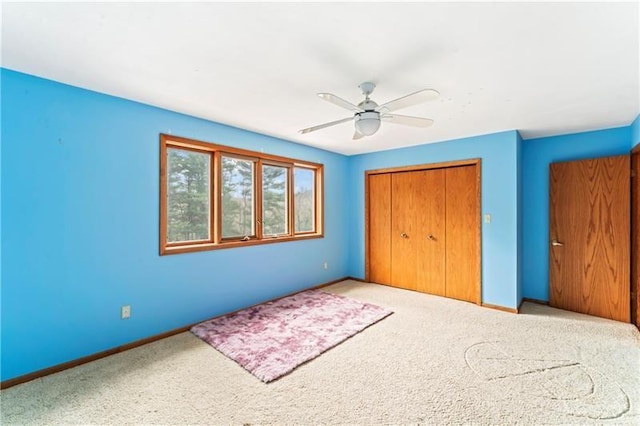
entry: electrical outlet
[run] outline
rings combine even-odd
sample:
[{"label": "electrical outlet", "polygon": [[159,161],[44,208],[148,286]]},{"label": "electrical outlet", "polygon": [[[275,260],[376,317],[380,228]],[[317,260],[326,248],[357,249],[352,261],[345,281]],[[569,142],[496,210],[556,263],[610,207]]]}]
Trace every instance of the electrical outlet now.
[{"label": "electrical outlet", "polygon": [[491,223],[491,214],[485,214],[484,217],[484,222],[488,224]]},{"label": "electrical outlet", "polygon": [[324,261],[322,267],[323,265],[323,269],[326,270],[328,269],[328,262],[326,261]]},{"label": "electrical outlet", "polygon": [[122,319],[126,319],[130,318],[131,314],[131,306],[129,305],[125,305],[121,307],[121,317]]}]

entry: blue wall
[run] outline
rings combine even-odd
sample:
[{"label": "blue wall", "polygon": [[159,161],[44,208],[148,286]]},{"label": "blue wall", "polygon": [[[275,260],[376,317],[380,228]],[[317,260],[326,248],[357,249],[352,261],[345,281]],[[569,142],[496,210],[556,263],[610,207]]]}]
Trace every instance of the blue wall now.
[{"label": "blue wall", "polygon": [[[0,331],[1,333],[2,313],[2,287],[3,289],[2,280],[2,248],[3,244],[2,233],[2,177],[2,134],[1,130],[2,124],[2,102],[0,102]],[[2,339],[0,334],[0,377],[1,375],[2,367],[1,358],[3,351]],[[0,95],[2,92],[2,77],[4,73],[0,72]]]},{"label": "blue wall", "polygon": [[517,229],[518,218],[517,199],[517,155],[518,135],[515,130],[499,133],[419,146],[367,154],[350,157],[349,171],[350,227],[349,274],[355,277],[364,278],[364,174],[366,170],[409,165],[433,163],[482,157],[482,213],[492,215],[492,222],[488,224],[483,223],[482,234],[482,302],[516,309],[518,304],[517,285],[518,276],[517,263],[518,240]]},{"label": "blue wall", "polygon": [[607,156],[628,154],[631,137],[631,126],[612,129],[528,140],[523,142],[523,234],[523,297],[547,301],[549,293],[548,254],[549,223],[548,219],[549,163]]},{"label": "blue wall", "polygon": [[[364,278],[364,171],[375,169],[482,157],[482,214],[492,214],[492,223],[482,225],[482,303],[516,308],[523,297],[548,300],[548,166],[550,162],[628,153],[629,147],[640,143],[640,116],[629,127],[523,141],[516,130],[406,148],[348,157],[3,69],[0,74],[2,88],[0,144],[0,252],[2,381],[120,345],[347,275]],[[325,238],[313,240],[159,257],[158,252],[159,132],[307,160],[325,164]],[[132,304],[132,318],[124,321],[119,318],[121,305]],[[327,272],[321,268],[324,260],[330,264]]]},{"label": "blue wall", "polygon": [[631,148],[635,147],[636,145],[640,144],[640,116],[639,114],[631,125],[630,124],[631,130]]},{"label": "blue wall", "polygon": [[[346,187],[348,159],[344,156],[22,74],[3,69],[2,74],[2,273],[2,381],[110,348],[347,275],[348,231],[343,207],[348,203]],[[325,165],[325,238],[321,239],[159,257],[159,136],[162,132],[321,163]],[[133,316],[128,320],[120,320],[120,306],[131,303]],[[321,269],[324,259],[329,263],[329,270]]]},{"label": "blue wall", "polygon": [[517,269],[518,273],[517,280],[517,302],[519,307],[523,297],[523,245],[523,193],[522,189],[523,185],[522,173],[523,155],[523,140],[520,134],[517,132],[517,241]]}]

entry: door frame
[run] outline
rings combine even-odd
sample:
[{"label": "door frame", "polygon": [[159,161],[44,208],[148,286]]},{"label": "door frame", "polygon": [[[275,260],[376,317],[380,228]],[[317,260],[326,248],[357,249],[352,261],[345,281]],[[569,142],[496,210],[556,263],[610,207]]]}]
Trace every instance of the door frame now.
[{"label": "door frame", "polygon": [[476,167],[477,197],[477,203],[480,214],[477,219],[478,245],[477,249],[479,258],[478,261],[478,281],[477,285],[478,295],[478,300],[474,302],[480,306],[482,303],[482,220],[481,222],[482,213],[481,158],[470,159],[433,163],[406,166],[385,168],[381,169],[366,170],[364,174],[365,183],[364,194],[365,250],[365,281],[369,282],[370,270],[370,262],[369,223],[370,219],[369,210],[369,176],[379,174],[394,173],[447,168],[472,165]]},{"label": "door frame", "polygon": [[[631,319],[631,323],[636,325],[640,330],[640,210],[640,200],[638,199],[640,196],[640,144],[637,144],[631,151],[631,195],[630,199],[631,205],[631,249],[630,256],[631,262],[630,269]],[[634,170],[634,162],[636,166]]]}]

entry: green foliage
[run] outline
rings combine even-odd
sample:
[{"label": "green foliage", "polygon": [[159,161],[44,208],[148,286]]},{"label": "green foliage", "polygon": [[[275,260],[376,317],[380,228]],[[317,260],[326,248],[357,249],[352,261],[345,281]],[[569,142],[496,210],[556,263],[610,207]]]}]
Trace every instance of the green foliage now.
[{"label": "green foliage", "polygon": [[315,231],[315,199],[314,195],[315,179],[315,171],[305,168],[296,167],[294,170],[294,185],[295,183],[294,200],[295,232],[310,232]]},{"label": "green foliage", "polygon": [[263,214],[263,235],[276,235],[288,233],[287,188],[287,169],[283,167],[265,165],[263,168],[262,178]]},{"label": "green foliage", "polygon": [[209,155],[197,153],[190,151],[170,148],[167,152],[168,157],[167,161],[168,173],[167,202],[168,209],[167,222],[167,241],[172,242],[209,239],[209,187],[210,183],[209,162]]},{"label": "green foliage", "polygon": [[[174,242],[209,239],[210,235],[209,225],[210,199],[210,155],[186,150],[172,148],[167,151],[168,182],[167,195],[168,214],[167,219],[168,242]],[[222,238],[239,237],[255,235],[255,196],[254,179],[255,165],[254,161],[222,156],[221,202]],[[262,208],[263,234],[267,236],[287,234],[290,228],[288,221],[288,168],[279,166],[265,165],[262,168]],[[294,169],[294,175],[297,179],[294,197],[295,209],[295,232],[314,231],[314,208],[313,171]]]},{"label": "green foliage", "polygon": [[294,195],[295,203],[294,209],[295,215],[295,228],[296,232],[309,232],[314,231],[314,195],[312,189],[306,189],[302,190],[297,190]]},{"label": "green foliage", "polygon": [[249,236],[254,235],[254,191],[253,184],[254,162],[247,160],[243,160],[227,157],[222,157],[222,234],[223,238],[228,237]]}]

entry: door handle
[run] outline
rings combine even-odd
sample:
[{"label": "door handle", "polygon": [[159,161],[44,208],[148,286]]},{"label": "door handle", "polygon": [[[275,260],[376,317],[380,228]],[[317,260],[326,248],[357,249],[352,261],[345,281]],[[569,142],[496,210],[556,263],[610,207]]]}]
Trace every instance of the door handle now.
[{"label": "door handle", "polygon": [[433,234],[430,234],[426,237],[430,240],[433,241],[437,240],[436,239]]},{"label": "door handle", "polygon": [[554,239],[551,241],[551,245],[554,246],[564,246],[564,244],[560,242],[556,239]]},{"label": "door handle", "polygon": [[408,238],[408,235],[404,232],[403,232],[399,235],[403,238]]}]

